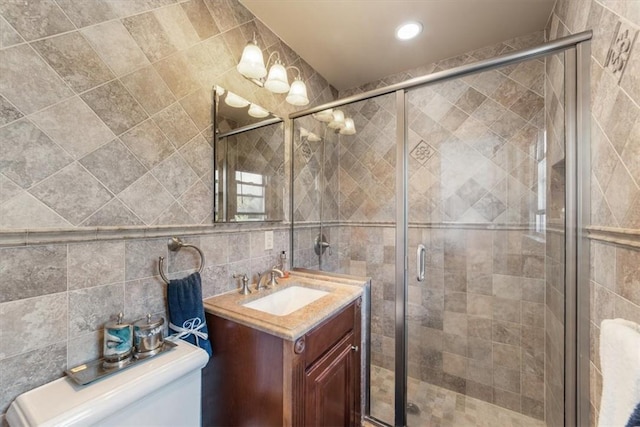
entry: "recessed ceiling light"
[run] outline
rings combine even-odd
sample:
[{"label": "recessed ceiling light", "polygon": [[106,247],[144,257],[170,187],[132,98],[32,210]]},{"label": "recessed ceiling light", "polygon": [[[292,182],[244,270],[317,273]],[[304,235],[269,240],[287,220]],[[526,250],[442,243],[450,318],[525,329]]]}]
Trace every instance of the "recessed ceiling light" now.
[{"label": "recessed ceiling light", "polygon": [[413,21],[402,24],[396,30],[396,38],[400,40],[408,40],[414,38],[422,32],[423,27],[421,23]]}]

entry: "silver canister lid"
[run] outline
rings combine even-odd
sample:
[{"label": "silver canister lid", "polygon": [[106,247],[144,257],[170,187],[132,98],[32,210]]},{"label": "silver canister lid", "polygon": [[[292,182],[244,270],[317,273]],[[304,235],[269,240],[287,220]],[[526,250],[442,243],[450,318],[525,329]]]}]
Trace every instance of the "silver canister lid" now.
[{"label": "silver canister lid", "polygon": [[123,320],[123,314],[122,312],[117,315],[117,320],[112,320],[105,323],[104,328],[107,329],[121,329],[128,328],[132,325],[129,323],[124,323]]},{"label": "silver canister lid", "polygon": [[151,314],[147,314],[147,316],[138,320],[133,323],[134,328],[138,330],[149,330],[164,325],[164,318],[160,316],[153,318]]}]

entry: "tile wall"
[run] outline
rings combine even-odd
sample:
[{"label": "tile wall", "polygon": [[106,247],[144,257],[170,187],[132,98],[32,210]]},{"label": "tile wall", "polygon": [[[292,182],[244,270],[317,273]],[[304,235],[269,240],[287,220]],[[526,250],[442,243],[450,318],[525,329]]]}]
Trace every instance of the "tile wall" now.
[{"label": "tile wall", "polygon": [[[640,26],[640,2],[632,0],[558,0],[547,30],[547,36],[551,39],[589,29],[594,31],[591,49],[591,156],[592,163],[591,184],[591,282],[591,348],[590,381],[591,425],[596,425],[600,404],[602,381],[599,353],[600,324],[603,319],[622,318],[640,323],[640,219],[640,50],[637,37]],[[635,39],[635,43],[625,43]]]},{"label": "tile wall", "polygon": [[[164,287],[157,273],[157,256],[167,256],[167,236],[187,235],[187,241],[201,246],[208,259],[203,275],[204,295],[209,296],[234,288],[233,272],[254,275],[276,262],[278,252],[289,248],[289,230],[281,223],[222,226],[211,226],[212,203],[211,86],[216,83],[285,117],[292,109],[283,96],[270,94],[245,80],[234,70],[245,43],[255,34],[261,47],[280,50],[288,63],[303,70],[312,104],[333,101],[337,92],[236,0],[29,0],[0,2],[0,277],[0,425],[7,406],[20,393],[60,376],[65,368],[94,357],[100,353],[100,326],[121,310],[129,320],[147,312],[164,313]],[[185,250],[168,258],[169,273],[181,276],[198,264],[191,251]],[[264,251],[264,230],[275,230],[274,250]],[[286,191],[281,200],[289,202]]]}]

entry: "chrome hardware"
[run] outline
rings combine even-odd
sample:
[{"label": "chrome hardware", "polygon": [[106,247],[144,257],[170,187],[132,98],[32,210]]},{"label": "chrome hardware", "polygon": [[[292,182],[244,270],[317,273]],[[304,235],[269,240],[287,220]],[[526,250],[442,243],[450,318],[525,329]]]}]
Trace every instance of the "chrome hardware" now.
[{"label": "chrome hardware", "polygon": [[247,295],[251,293],[252,292],[249,287],[249,279],[247,275],[245,274],[240,275],[238,274],[233,274],[232,278],[241,278],[242,282],[242,287],[239,291],[239,293],[243,295]]},{"label": "chrome hardware", "polygon": [[[274,286],[278,284],[276,277],[276,274],[281,278],[285,276],[283,271],[274,266],[270,269],[259,275],[258,280],[256,284],[256,290],[259,291],[263,289],[269,288],[273,288]],[[265,277],[267,277],[267,274],[270,274],[269,285],[263,285],[262,282]]]},{"label": "chrome hardware", "polygon": [[417,280],[420,282],[424,281],[425,275],[425,263],[426,249],[423,244],[419,244],[417,248]]},{"label": "chrome hardware", "polygon": [[324,234],[319,234],[316,238],[314,242],[314,250],[317,256],[324,255],[324,254],[327,248],[329,248],[329,255],[332,255],[331,245],[330,244],[327,240]]},{"label": "chrome hardware", "polygon": [[351,349],[354,352],[358,352],[359,348],[358,346],[353,346],[352,344]]},{"label": "chrome hardware", "polygon": [[[199,254],[201,259],[201,263],[197,273],[201,273],[205,264],[205,257],[202,251],[197,247],[193,245],[184,243],[179,237],[172,237],[169,241],[168,246],[169,251],[178,251],[184,247],[189,247],[195,249]],[[160,256],[159,259],[159,272],[161,277],[166,284],[169,284],[170,280],[166,276],[164,273],[164,266],[163,268],[164,261],[164,257]]]}]

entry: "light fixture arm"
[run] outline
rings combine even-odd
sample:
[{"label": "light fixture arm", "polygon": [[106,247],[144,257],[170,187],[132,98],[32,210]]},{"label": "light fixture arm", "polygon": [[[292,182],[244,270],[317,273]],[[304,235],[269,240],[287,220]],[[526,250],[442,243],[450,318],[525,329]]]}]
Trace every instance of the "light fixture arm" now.
[{"label": "light fixture arm", "polygon": [[278,56],[277,57],[275,61],[277,63],[282,63],[279,52],[277,51],[273,51],[269,56],[267,62],[266,68],[269,69],[271,65],[272,65],[271,60],[274,55]]}]

